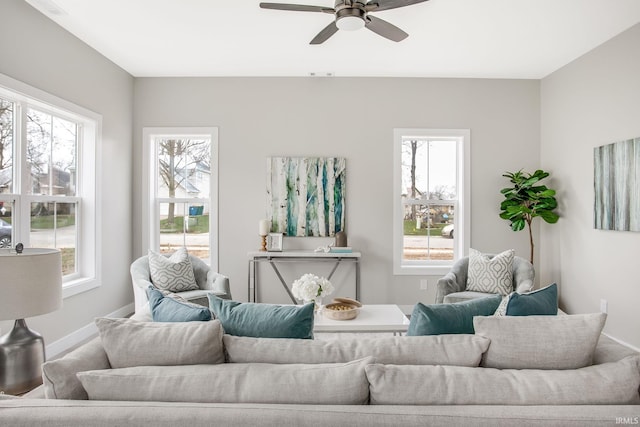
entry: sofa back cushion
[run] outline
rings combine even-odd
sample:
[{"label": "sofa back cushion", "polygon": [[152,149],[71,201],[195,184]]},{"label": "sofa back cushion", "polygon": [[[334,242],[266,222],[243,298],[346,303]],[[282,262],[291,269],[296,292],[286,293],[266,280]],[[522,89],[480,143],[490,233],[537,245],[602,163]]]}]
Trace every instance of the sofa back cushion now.
[{"label": "sofa back cushion", "polygon": [[109,369],[111,366],[108,359],[99,337],[97,337],[92,340],[62,357],[63,358],[45,362],[42,366],[44,392],[46,399],[59,399],[86,400],[88,397],[86,392],[82,385],[76,376],[78,372],[90,370]]},{"label": "sofa back cushion", "polygon": [[223,332],[221,323],[217,320],[202,322],[197,321],[177,323],[151,322],[141,322],[129,319],[98,318],[95,322],[98,329],[102,343],[112,368],[118,368],[151,365],[178,365],[215,364],[224,362],[224,352],[222,338]]},{"label": "sofa back cushion", "polygon": [[222,323],[225,333],[232,335],[253,337],[311,339],[313,338],[314,317],[314,304],[312,303],[301,306],[295,305],[282,305],[258,303],[242,303],[220,298],[212,294],[208,294],[210,309]]},{"label": "sofa back cushion", "polygon": [[369,386],[365,373],[365,366],[373,361],[372,357],[351,362],[335,364],[239,364],[172,366],[144,366],[129,368],[83,372],[77,374],[91,400],[101,400],[230,403],[255,403],[272,404],[277,403],[331,405],[362,405],[368,402]]},{"label": "sofa back cushion", "polygon": [[490,341],[482,337],[471,335],[447,335],[435,336],[367,338],[362,336],[353,338],[340,338],[328,340],[307,340],[255,338],[224,335],[223,339],[228,363],[274,363],[278,364],[293,363],[333,363],[346,362],[371,356],[379,363],[410,364],[435,364],[469,366],[478,366],[483,353],[487,350]]},{"label": "sofa back cushion", "polygon": [[438,304],[426,305],[419,302],[415,305],[411,316],[410,323],[407,333],[408,336],[427,335],[452,334],[474,334],[473,321],[473,316],[485,316],[493,314],[499,306],[503,298],[499,295],[494,295],[461,302],[446,304]]},{"label": "sofa back cushion", "polygon": [[606,319],[606,314],[602,313],[555,316],[501,316],[474,317],[475,334],[491,339],[491,343],[480,366],[504,369],[575,369],[591,365],[598,340]]},{"label": "sofa back cushion", "polygon": [[370,385],[370,404],[375,405],[583,405],[636,404],[640,403],[638,391],[640,384],[640,356],[630,356],[620,361],[572,370],[524,370],[458,367],[454,366],[410,366],[373,364],[366,367],[366,372]]}]

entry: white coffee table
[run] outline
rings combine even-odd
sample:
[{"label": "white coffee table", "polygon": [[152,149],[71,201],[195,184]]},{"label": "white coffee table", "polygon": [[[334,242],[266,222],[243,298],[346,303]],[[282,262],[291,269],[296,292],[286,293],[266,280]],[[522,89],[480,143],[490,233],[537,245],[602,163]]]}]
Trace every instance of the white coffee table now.
[{"label": "white coffee table", "polygon": [[354,319],[348,320],[334,320],[324,316],[321,312],[315,316],[314,332],[390,332],[402,334],[407,331],[409,324],[409,320],[397,305],[388,304],[370,305],[363,305],[359,310],[358,316]]}]

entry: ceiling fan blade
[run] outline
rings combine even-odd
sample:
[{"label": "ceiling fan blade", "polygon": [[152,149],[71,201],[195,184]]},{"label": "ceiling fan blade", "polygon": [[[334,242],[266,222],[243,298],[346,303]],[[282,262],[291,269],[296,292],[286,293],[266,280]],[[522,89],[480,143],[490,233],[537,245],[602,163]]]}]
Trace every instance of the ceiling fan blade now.
[{"label": "ceiling fan blade", "polygon": [[328,39],[338,31],[338,27],[336,25],[335,21],[333,21],[317,34],[310,42],[310,44],[320,44],[324,42]]},{"label": "ceiling fan blade", "polygon": [[365,25],[368,29],[381,36],[393,41],[398,42],[403,40],[408,37],[408,34],[399,28],[392,24],[386,21],[376,17],[372,16],[367,16]]},{"label": "ceiling fan blade", "polygon": [[429,0],[370,0],[365,6],[365,10],[370,11],[380,11],[392,9],[402,7],[409,6],[415,4],[424,2]]},{"label": "ceiling fan blade", "polygon": [[271,9],[293,11],[312,12],[335,13],[335,9],[322,6],[302,5],[293,4],[277,3],[268,3],[262,2],[259,7],[266,9]]}]

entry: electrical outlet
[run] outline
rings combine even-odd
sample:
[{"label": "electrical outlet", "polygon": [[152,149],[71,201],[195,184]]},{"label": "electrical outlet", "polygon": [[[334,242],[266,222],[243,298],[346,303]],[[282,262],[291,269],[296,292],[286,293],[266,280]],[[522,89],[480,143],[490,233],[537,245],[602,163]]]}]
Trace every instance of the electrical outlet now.
[{"label": "electrical outlet", "polygon": [[600,311],[603,313],[607,313],[608,309],[608,303],[606,299],[601,299],[600,304]]},{"label": "electrical outlet", "polygon": [[428,288],[428,281],[426,279],[422,279],[421,281],[420,279],[420,290],[427,290]]}]

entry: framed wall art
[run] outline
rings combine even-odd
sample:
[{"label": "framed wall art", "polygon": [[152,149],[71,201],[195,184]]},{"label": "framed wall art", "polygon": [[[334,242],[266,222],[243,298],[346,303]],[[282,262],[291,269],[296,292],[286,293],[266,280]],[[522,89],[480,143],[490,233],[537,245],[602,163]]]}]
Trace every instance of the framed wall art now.
[{"label": "framed wall art", "polygon": [[631,231],[640,231],[640,138],[635,138],[594,148],[594,228],[606,230]]},{"label": "framed wall art", "polygon": [[267,215],[271,222],[271,231],[283,233],[287,236],[334,236],[337,231],[344,231],[345,215],[346,159],[337,157],[269,157],[267,161]]}]

